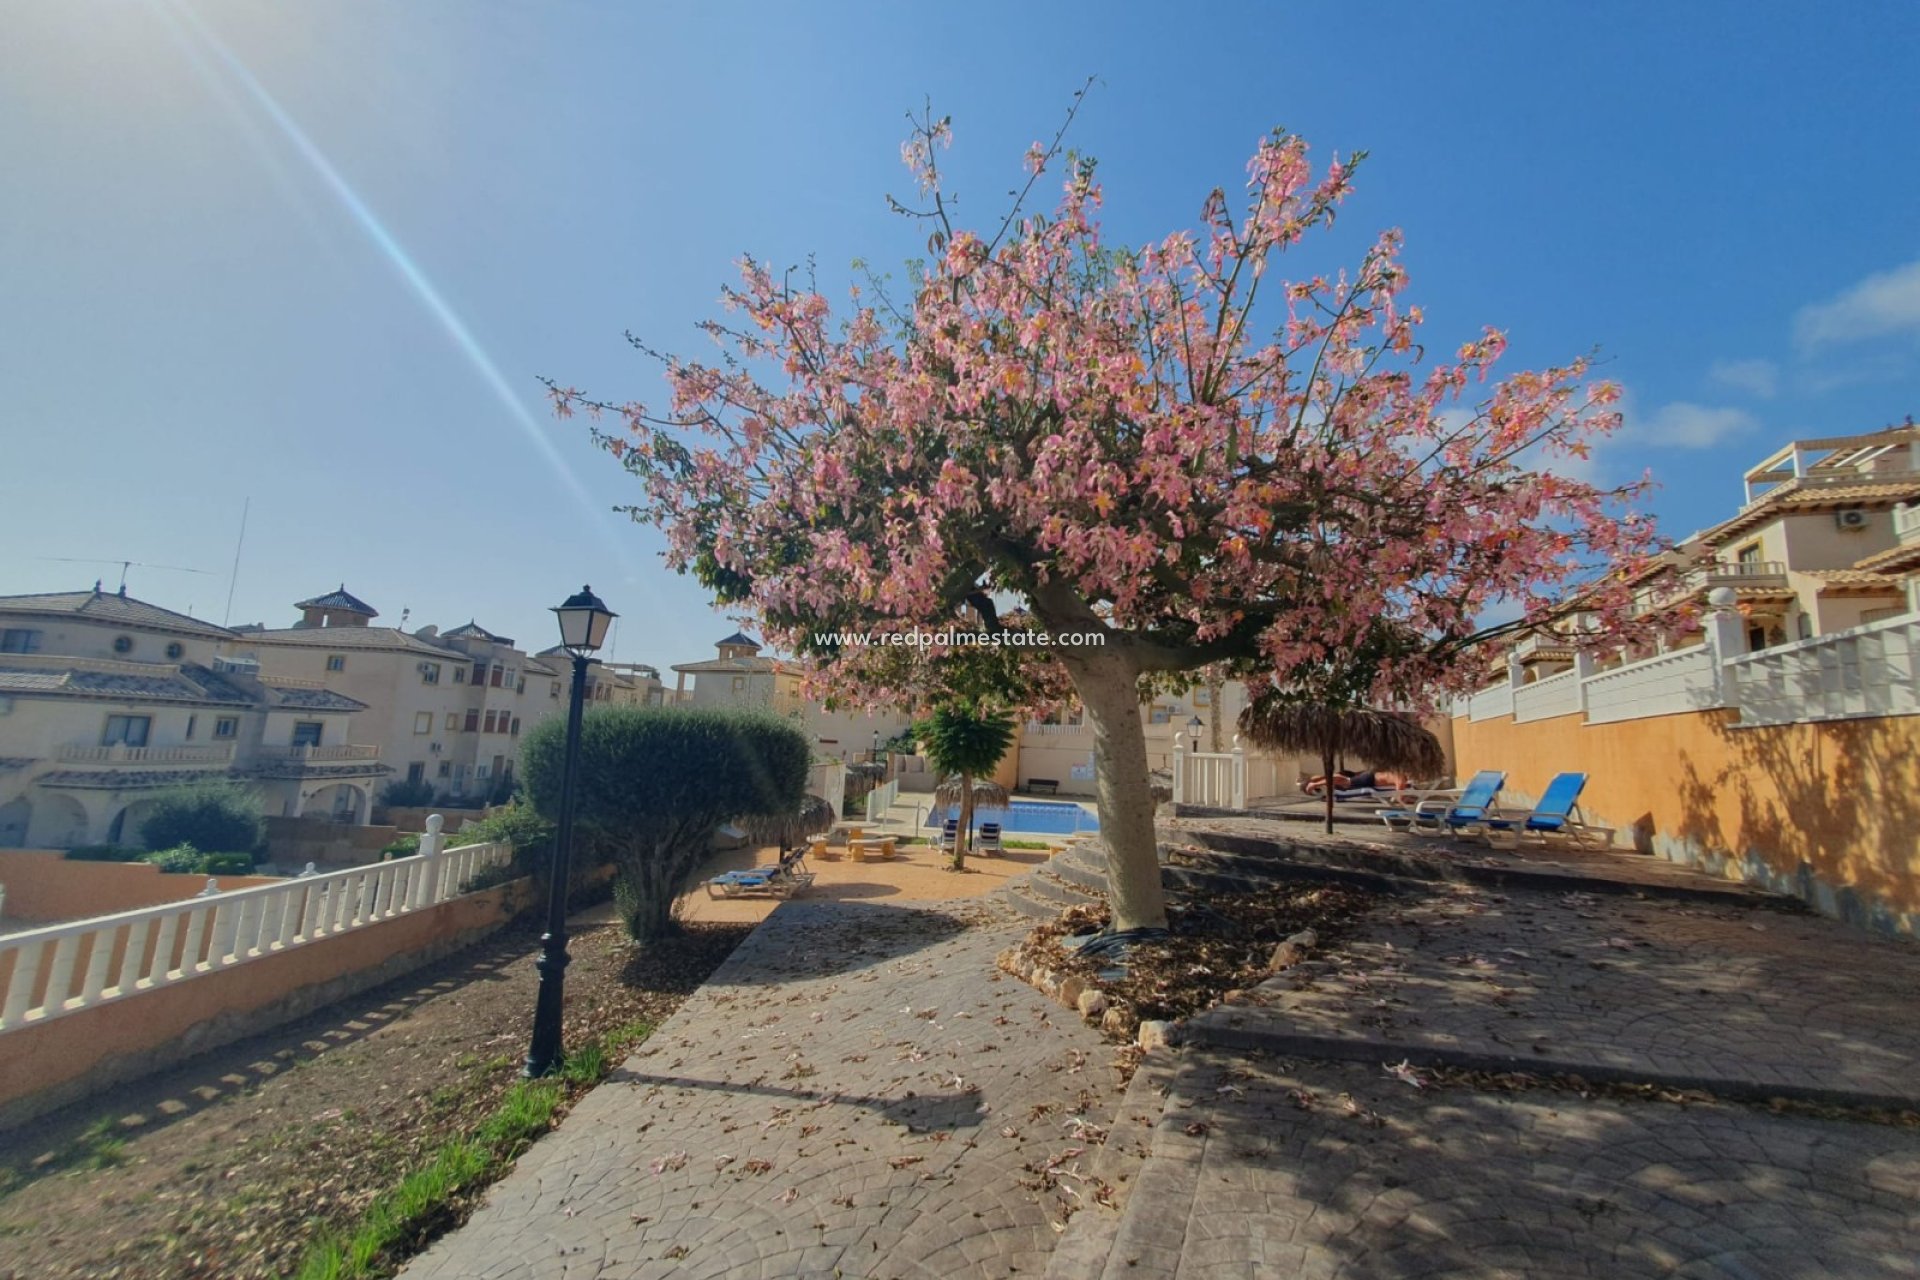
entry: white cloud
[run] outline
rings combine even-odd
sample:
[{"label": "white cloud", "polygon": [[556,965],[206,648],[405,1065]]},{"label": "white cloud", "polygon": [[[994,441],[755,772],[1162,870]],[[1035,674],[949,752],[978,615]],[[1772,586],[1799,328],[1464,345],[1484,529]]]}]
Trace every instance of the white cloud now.
[{"label": "white cloud", "polygon": [[1812,349],[1902,333],[1920,334],[1920,259],[1868,277],[1828,301],[1803,307],[1795,318],[1795,339],[1803,349]]},{"label": "white cloud", "polygon": [[1709,448],[1755,429],[1759,424],[1746,410],[1732,407],[1712,407],[1676,400],[1642,416],[1629,410],[1620,438],[1658,447],[1693,449]]},{"label": "white cloud", "polygon": [[1711,381],[1762,399],[1771,399],[1778,391],[1779,371],[1772,362],[1762,359],[1717,360],[1710,368],[1708,376]]}]

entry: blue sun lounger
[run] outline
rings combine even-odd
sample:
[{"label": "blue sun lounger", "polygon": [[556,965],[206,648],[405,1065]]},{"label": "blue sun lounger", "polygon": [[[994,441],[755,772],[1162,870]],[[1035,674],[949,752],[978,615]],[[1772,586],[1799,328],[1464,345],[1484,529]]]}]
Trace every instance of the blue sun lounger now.
[{"label": "blue sun lounger", "polygon": [[1562,841],[1587,847],[1604,847],[1611,843],[1613,829],[1586,823],[1579,809],[1578,800],[1588,780],[1587,773],[1565,772],[1554,777],[1534,808],[1525,814],[1515,813],[1491,817],[1485,822],[1485,833],[1490,843],[1497,845],[1513,845],[1527,839],[1547,843]]},{"label": "blue sun lounger", "polygon": [[764,896],[786,898],[808,887],[814,879],[814,873],[803,869],[806,850],[804,846],[782,854],[780,861],[774,866],[726,872],[709,880],[706,887],[710,897]]},{"label": "blue sun lounger", "polygon": [[1381,809],[1375,812],[1389,828],[1421,835],[1439,835],[1451,833],[1470,833],[1483,830],[1496,811],[1494,805],[1506,777],[1505,772],[1486,770],[1475,775],[1457,797],[1423,799],[1410,808]]}]

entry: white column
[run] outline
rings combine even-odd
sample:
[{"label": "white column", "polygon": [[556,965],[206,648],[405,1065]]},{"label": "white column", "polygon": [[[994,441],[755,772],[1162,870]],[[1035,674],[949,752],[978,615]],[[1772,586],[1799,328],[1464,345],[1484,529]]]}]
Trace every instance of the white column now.
[{"label": "white column", "polygon": [[416,908],[432,905],[441,899],[440,881],[444,843],[444,816],[432,813],[426,820],[426,831],[419,842],[418,854],[423,861],[417,869],[414,890],[410,895],[411,905]]},{"label": "white column", "polygon": [[1588,688],[1587,683],[1598,671],[1597,661],[1590,651],[1583,649],[1576,649],[1574,655],[1574,669],[1578,694],[1578,708],[1584,720],[1588,710]]},{"label": "white column", "polygon": [[1245,753],[1240,735],[1236,734],[1232,741],[1231,807],[1237,810],[1245,810],[1247,806],[1246,763]]},{"label": "white column", "polygon": [[1185,787],[1185,733],[1177,731],[1174,735],[1171,756],[1172,790],[1172,801],[1176,804],[1184,803]]},{"label": "white column", "polygon": [[1716,686],[1720,706],[1735,705],[1736,690],[1726,664],[1732,658],[1743,655],[1747,652],[1745,623],[1737,611],[1737,592],[1728,587],[1719,587],[1709,593],[1710,612],[1705,620],[1706,642],[1713,655]]}]

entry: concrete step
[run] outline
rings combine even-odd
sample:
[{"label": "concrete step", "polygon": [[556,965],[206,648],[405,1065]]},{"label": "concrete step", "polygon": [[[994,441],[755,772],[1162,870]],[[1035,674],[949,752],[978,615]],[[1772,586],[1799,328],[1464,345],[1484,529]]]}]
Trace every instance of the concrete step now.
[{"label": "concrete step", "polygon": [[1048,868],[1042,868],[1021,879],[1023,883],[1038,896],[1060,902],[1063,906],[1096,905],[1104,901],[1103,885],[1100,889],[1091,888],[1082,883],[1060,876]]},{"label": "concrete step", "polygon": [[1057,1244],[1044,1274],[1045,1280],[1094,1280],[1106,1271],[1122,1223],[1131,1206],[1133,1190],[1152,1153],[1155,1132],[1165,1108],[1167,1094],[1179,1070],[1179,1059],[1174,1051],[1156,1050],[1141,1061],[1109,1123],[1106,1141],[1087,1167],[1092,1177],[1112,1188],[1112,1207],[1096,1202],[1096,1185],[1091,1183],[1074,1187],[1083,1199]]},{"label": "concrete step", "polygon": [[1050,922],[1057,919],[1065,904],[1054,899],[1042,896],[1027,884],[1028,876],[1006,882],[998,892],[1010,905],[1023,914],[1038,921]]}]

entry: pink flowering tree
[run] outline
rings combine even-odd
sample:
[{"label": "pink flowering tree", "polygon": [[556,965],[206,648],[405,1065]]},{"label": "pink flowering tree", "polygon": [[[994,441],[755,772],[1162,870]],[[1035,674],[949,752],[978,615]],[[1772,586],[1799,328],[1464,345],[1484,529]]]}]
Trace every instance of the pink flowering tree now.
[{"label": "pink flowering tree", "polygon": [[[872,650],[835,644],[821,632],[903,633],[980,617],[997,627],[997,603],[1017,600],[1029,628],[1054,642],[1031,652],[1070,680],[1095,733],[1098,800],[1116,930],[1165,924],[1139,694],[1144,684],[1223,664],[1285,678],[1351,649],[1382,622],[1420,641],[1378,668],[1372,694],[1400,705],[1430,699],[1485,670],[1469,653],[1497,635],[1556,624],[1572,599],[1601,634],[1629,617],[1624,569],[1654,548],[1653,527],[1630,508],[1640,485],[1606,489],[1576,478],[1575,461],[1618,425],[1613,388],[1590,381],[1587,361],[1494,377],[1506,339],[1490,329],[1438,360],[1424,350],[1396,232],[1386,232],[1343,273],[1284,278],[1284,255],[1331,222],[1354,188],[1354,159],[1313,166],[1303,140],[1276,130],[1253,150],[1243,194],[1210,193],[1194,227],[1145,245],[1114,245],[1103,236],[1094,165],[1053,142],[1028,152],[1026,185],[1001,223],[971,230],[954,222],[938,164],[950,125],[927,117],[904,148],[920,199],[895,208],[927,226],[931,252],[906,300],[856,286],[840,322],[817,287],[748,259],[724,301],[733,318],[704,325],[723,353],[705,363],[661,355],[672,398],[665,407],[603,401],[553,385],[557,412],[591,411],[595,438],[641,482],[634,513],[666,531],[670,563],[758,622],[777,645],[814,660],[825,684],[912,704],[912,691],[883,686]],[[1047,172],[1060,171],[1060,198],[1050,214],[1028,209]]]}]

